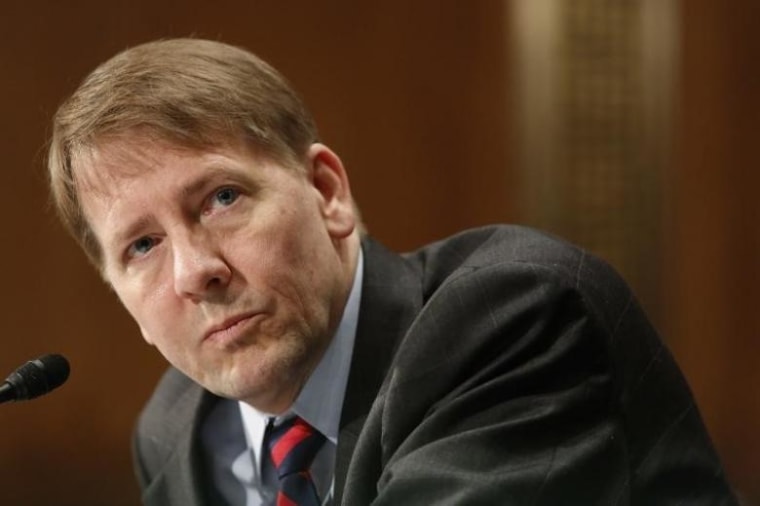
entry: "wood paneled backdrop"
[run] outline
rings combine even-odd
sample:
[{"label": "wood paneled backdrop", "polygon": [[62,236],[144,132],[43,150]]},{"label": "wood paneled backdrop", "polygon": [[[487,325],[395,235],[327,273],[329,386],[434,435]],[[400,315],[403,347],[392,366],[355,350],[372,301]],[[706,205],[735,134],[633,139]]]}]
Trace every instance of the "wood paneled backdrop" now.
[{"label": "wood paneled backdrop", "polygon": [[[4,3],[0,21],[0,140],[2,151],[0,214],[4,234],[0,256],[6,280],[0,292],[3,352],[0,356],[0,376],[26,360],[50,351],[65,353],[72,363],[71,380],[57,392],[35,402],[0,405],[0,504],[33,506],[129,506],[139,501],[130,466],[129,436],[136,415],[164,366],[161,358],[141,340],[134,325],[50,213],[43,165],[50,118],[56,106],[91,68],[124,47],[160,37],[196,35],[244,45],[273,63],[296,84],[317,117],[324,139],[342,155],[371,232],[395,249],[405,249],[469,226],[501,221],[519,221],[514,128],[508,106],[513,75],[509,39],[509,2],[472,1],[309,2],[239,1],[13,1]],[[681,6],[681,46],[673,153],[663,226],[667,241],[660,255],[664,306],[661,328],[689,379],[731,477],[749,501],[760,498],[756,475],[760,468],[760,318],[760,241],[758,229],[758,114],[760,109],[757,20],[760,16],[755,0],[690,0]]]}]

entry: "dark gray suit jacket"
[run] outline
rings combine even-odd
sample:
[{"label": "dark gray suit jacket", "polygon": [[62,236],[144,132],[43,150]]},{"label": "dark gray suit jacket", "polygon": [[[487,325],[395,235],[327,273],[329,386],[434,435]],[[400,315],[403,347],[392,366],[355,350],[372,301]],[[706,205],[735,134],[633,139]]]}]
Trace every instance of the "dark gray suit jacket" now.
[{"label": "dark gray suit jacket", "polygon": [[[348,505],[642,505],[736,505],[684,379],[627,287],[606,264],[575,247],[522,227],[503,226],[471,230],[403,257],[393,254],[371,240],[364,240],[365,272],[356,344],[343,411],[336,466],[336,502]],[[222,504],[211,489],[200,454],[197,432],[205,415],[217,399],[178,372],[170,368],[140,418],[134,440],[136,468],[146,506],[202,506]]]}]

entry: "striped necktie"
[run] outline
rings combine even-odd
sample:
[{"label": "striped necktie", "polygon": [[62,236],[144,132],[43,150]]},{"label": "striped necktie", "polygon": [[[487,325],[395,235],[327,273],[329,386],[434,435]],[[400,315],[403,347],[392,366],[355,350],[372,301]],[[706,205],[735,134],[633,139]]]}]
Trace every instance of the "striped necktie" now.
[{"label": "striped necktie", "polygon": [[279,489],[276,506],[320,506],[320,501],[309,470],[312,462],[325,440],[324,436],[298,416],[287,420],[278,426],[268,425],[266,439],[272,461],[279,480]]}]

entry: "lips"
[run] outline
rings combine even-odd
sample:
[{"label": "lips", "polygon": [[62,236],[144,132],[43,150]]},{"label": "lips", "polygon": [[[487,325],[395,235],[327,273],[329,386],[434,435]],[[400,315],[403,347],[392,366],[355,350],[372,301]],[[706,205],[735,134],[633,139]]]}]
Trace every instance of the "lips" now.
[{"label": "lips", "polygon": [[228,340],[234,340],[240,336],[252,321],[256,315],[261,314],[256,312],[251,312],[230,317],[217,324],[213,325],[204,335],[204,340],[215,340],[219,339]]}]

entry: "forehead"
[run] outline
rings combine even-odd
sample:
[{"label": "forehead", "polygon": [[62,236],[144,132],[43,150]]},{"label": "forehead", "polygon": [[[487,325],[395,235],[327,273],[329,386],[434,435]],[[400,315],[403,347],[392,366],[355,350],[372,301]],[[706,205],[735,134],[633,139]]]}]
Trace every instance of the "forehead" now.
[{"label": "forehead", "polygon": [[78,192],[82,194],[100,193],[115,188],[126,180],[131,179],[151,173],[162,166],[168,158],[173,157],[192,155],[202,156],[202,150],[188,148],[143,136],[121,136],[117,138],[103,139],[79,150],[72,158],[73,176]]}]

